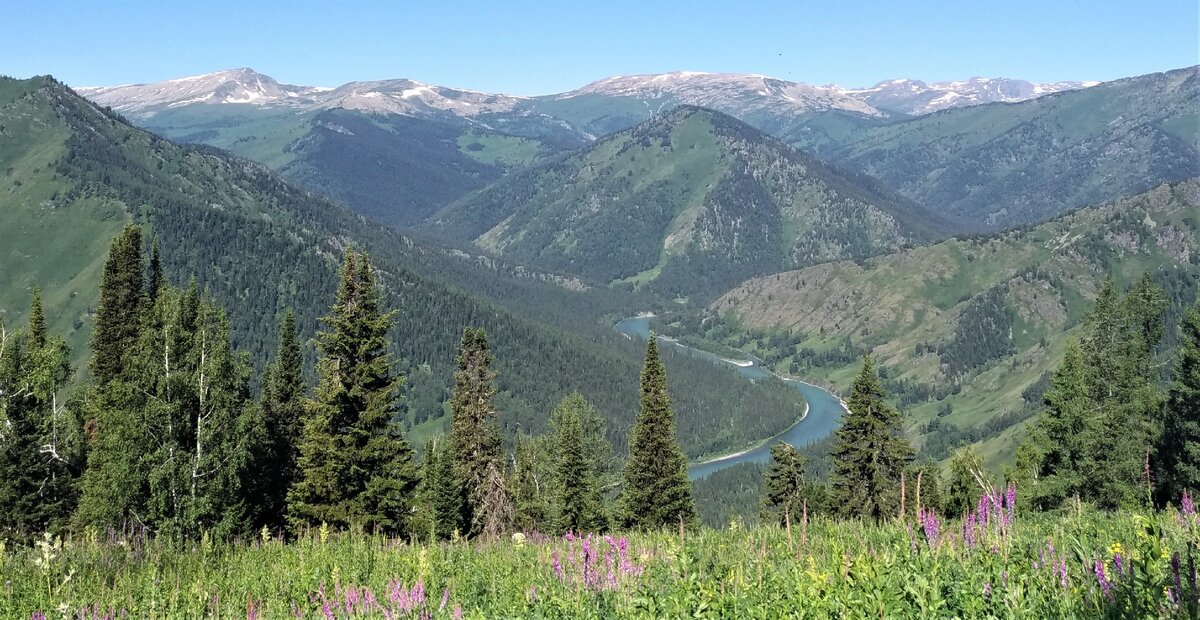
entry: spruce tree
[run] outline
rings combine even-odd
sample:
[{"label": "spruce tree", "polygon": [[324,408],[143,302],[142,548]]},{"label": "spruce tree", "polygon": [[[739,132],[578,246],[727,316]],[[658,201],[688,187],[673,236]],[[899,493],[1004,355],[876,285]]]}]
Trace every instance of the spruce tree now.
[{"label": "spruce tree", "polygon": [[156,299],[165,282],[165,278],[161,261],[159,241],[156,236],[152,243],[151,252],[149,262],[149,271],[147,279],[147,302],[152,305]]},{"label": "spruce tree", "polygon": [[901,478],[913,456],[911,444],[902,435],[902,417],[886,400],[886,395],[870,355],[865,354],[860,372],[853,383],[845,417],[841,426],[836,433],[831,457],[833,462],[831,502],[840,514],[847,517],[865,517],[877,520],[897,515],[899,507]]},{"label": "spruce tree", "polygon": [[691,484],[687,472],[687,461],[677,441],[674,414],[671,408],[664,367],[658,353],[655,334],[650,334],[641,379],[640,409],[631,432],[629,454],[624,473],[624,482],[620,502],[620,520],[625,527],[644,529],[655,529],[683,522],[689,525],[695,524],[696,516]]},{"label": "spruce tree", "polygon": [[1111,275],[1100,288],[1094,308],[1083,321],[1080,343],[1070,346],[1044,398],[1046,409],[1027,441],[1030,447],[1021,454],[1035,472],[1034,503],[1043,508],[1055,508],[1068,498],[1077,497],[1108,509],[1145,502],[1150,481],[1145,479],[1147,458],[1154,460],[1153,450],[1161,437],[1163,396],[1158,386],[1159,370],[1154,355],[1162,336],[1162,321],[1166,306],[1165,296],[1146,274],[1121,298]]},{"label": "spruce tree", "polygon": [[770,448],[771,461],[764,475],[764,492],[760,520],[765,523],[772,523],[782,526],[789,520],[798,522],[804,512],[807,500],[809,510],[815,510],[816,506],[812,505],[809,487],[805,472],[807,460],[795,447],[781,441]]},{"label": "spruce tree", "polygon": [[555,452],[557,456],[555,482],[554,486],[557,492],[557,532],[589,532],[602,531],[607,528],[607,518],[604,511],[595,465],[588,452],[580,413],[583,408],[572,402],[561,418],[555,443]]},{"label": "spruce tree", "polygon": [[454,476],[452,454],[445,439],[440,437],[426,442],[421,469],[421,477],[417,490],[416,508],[414,512],[412,530],[415,537],[432,542],[451,539],[456,532],[461,532],[462,497]]},{"label": "spruce tree", "polygon": [[152,448],[137,419],[146,401],[146,390],[130,382],[132,359],[139,347],[145,311],[140,227],[129,225],[112,241],[103,273],[91,342],[92,354],[89,364],[93,381],[84,402],[85,431],[88,438],[87,466],[80,484],[80,499],[75,516],[76,526],[119,526],[146,521],[135,510],[144,504],[147,485],[140,459]]},{"label": "spruce tree", "polygon": [[278,348],[275,358],[265,371],[260,402],[262,421],[261,451],[256,458],[256,485],[259,489],[259,522],[273,529],[281,527],[285,522],[287,493],[297,478],[297,461],[304,414],[305,386],[303,376],[303,361],[293,312],[288,309],[280,323]]},{"label": "spruce tree", "polygon": [[140,228],[135,225],[127,225],[111,244],[102,278],[92,340],[92,355],[90,367],[94,383],[100,387],[117,378],[121,377],[126,370],[126,363],[137,344],[144,298],[143,289],[142,239]]},{"label": "spruce tree", "polygon": [[42,302],[41,287],[34,287],[32,296],[32,300],[29,321],[29,330],[30,346],[34,349],[40,349],[46,346],[47,340],[47,330]]},{"label": "spruce tree", "polygon": [[60,394],[70,377],[69,351],[64,340],[47,334],[39,289],[35,288],[27,333],[9,333],[0,326],[0,420],[4,420],[0,443],[0,536],[26,541],[46,531],[62,532],[73,507],[76,495],[73,472],[77,469],[81,446],[78,419]]},{"label": "spruce tree", "polygon": [[[573,391],[563,398],[551,413],[548,424],[551,439],[561,436],[563,423],[568,416],[578,417],[583,435],[584,452],[601,488],[618,483],[620,475],[620,462],[616,459],[612,445],[607,438],[607,424],[597,409],[579,391]],[[554,453],[558,452],[557,446],[551,445],[549,449]]]},{"label": "spruce tree", "polygon": [[357,525],[395,535],[408,534],[407,520],[414,498],[416,474],[411,451],[395,418],[402,378],[394,374],[387,338],[393,314],[382,311],[379,292],[367,256],[351,249],[345,258],[335,304],[324,320],[330,331],[319,334],[318,385],[314,399],[309,402],[297,462],[299,478],[288,494],[289,521],[297,528],[325,523],[342,528]]},{"label": "spruce tree", "polygon": [[496,419],[498,414],[491,403],[496,391],[494,385],[496,374],[491,368],[492,358],[485,331],[480,328],[468,328],[464,330],[457,359],[458,370],[454,374],[454,388],[451,402],[452,416],[450,432],[450,442],[453,455],[456,479],[463,496],[463,513],[461,521],[471,536],[481,533],[490,516],[484,512],[485,495],[496,490],[488,486],[490,471],[500,471],[502,467],[501,438]]},{"label": "spruce tree", "polygon": [[1165,409],[1164,423],[1158,450],[1159,494],[1161,502],[1177,502],[1185,489],[1197,494],[1200,489],[1200,301],[1186,315],[1180,326],[1180,343],[1174,370],[1174,375]]}]

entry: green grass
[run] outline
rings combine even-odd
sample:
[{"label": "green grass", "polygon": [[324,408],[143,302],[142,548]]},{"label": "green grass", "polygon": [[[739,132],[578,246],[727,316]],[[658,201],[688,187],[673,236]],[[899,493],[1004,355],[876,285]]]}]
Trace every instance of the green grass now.
[{"label": "green grass", "polygon": [[457,143],[460,151],[482,163],[510,166],[521,166],[533,163],[538,154],[541,145],[538,141],[516,137],[480,132],[476,130],[470,130],[459,136]]},{"label": "green grass", "polygon": [[162,111],[146,122],[145,128],[172,139],[206,144],[227,150],[242,157],[263,163],[278,170],[295,159],[295,153],[286,147],[308,132],[311,114],[292,111],[267,110],[251,104],[228,104],[219,106],[199,104]]},{"label": "green grass", "polygon": [[[796,519],[791,528],[765,527],[692,531],[682,537],[670,531],[574,541],[531,534],[522,540],[425,545],[364,535],[313,533],[288,544],[269,538],[234,545],[198,540],[176,545],[119,533],[40,543],[35,549],[10,546],[0,553],[0,616],[29,619],[34,613],[70,617],[83,608],[144,619],[343,618],[419,617],[442,618],[818,618],[841,617],[933,618],[1167,617],[1188,612],[1169,603],[1164,590],[1173,586],[1171,555],[1194,553],[1200,537],[1196,522],[1178,521],[1173,513],[1100,514],[1084,509],[1052,515],[1018,514],[1007,528],[993,515],[992,527],[977,531],[975,544],[965,543],[960,522],[944,522],[937,533],[918,522],[876,524]],[[398,587],[413,601],[408,612],[388,617],[363,601],[367,589],[383,609],[400,610]],[[1095,575],[1099,563],[1113,586],[1107,595]],[[1116,554],[1135,577],[1125,579],[1116,574]]]},{"label": "green grass", "polygon": [[[65,192],[71,186],[55,173],[55,163],[62,154],[68,133],[64,126],[37,122],[41,112],[33,101],[25,98],[2,107],[7,134],[14,139],[0,142],[0,178],[4,179],[5,191],[0,191],[0,230],[4,231],[5,242],[0,249],[0,320],[10,327],[24,327],[33,287],[40,286],[44,292],[43,302],[50,331],[64,336],[72,349],[75,366],[82,367],[91,327],[89,308],[96,298],[104,259],[110,241],[128,220],[124,206],[86,197],[68,198]],[[0,96],[0,101],[13,100],[39,83],[30,81],[0,81],[7,88]]]}]

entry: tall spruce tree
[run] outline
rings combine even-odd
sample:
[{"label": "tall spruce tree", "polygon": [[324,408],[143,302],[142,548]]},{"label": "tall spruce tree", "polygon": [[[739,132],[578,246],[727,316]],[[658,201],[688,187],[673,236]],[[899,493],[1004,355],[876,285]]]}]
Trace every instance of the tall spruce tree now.
[{"label": "tall spruce tree", "polygon": [[620,500],[620,521],[626,528],[655,529],[683,522],[689,525],[696,523],[696,514],[691,485],[687,472],[687,461],[677,441],[674,414],[671,408],[664,367],[658,353],[656,335],[650,334],[641,379],[640,409],[631,432],[629,455],[624,472],[624,483]]},{"label": "tall spruce tree", "polygon": [[484,508],[487,493],[496,493],[495,480],[490,480],[491,472],[501,471],[503,466],[501,437],[496,419],[498,415],[492,403],[496,391],[494,385],[496,374],[490,367],[493,360],[484,329],[468,327],[464,330],[457,359],[458,370],[454,373],[454,388],[451,401],[452,416],[450,432],[450,442],[453,455],[456,479],[463,496],[463,516],[461,521],[470,535],[480,534],[490,517]]},{"label": "tall spruce tree", "polygon": [[914,454],[911,444],[902,436],[902,417],[886,400],[886,395],[870,355],[865,354],[860,372],[853,383],[843,424],[836,433],[832,453],[831,502],[840,515],[848,517],[865,517],[877,520],[896,515],[899,508],[901,478]]},{"label": "tall spruce tree", "polygon": [[161,260],[159,242],[156,236],[152,242],[147,281],[147,300],[150,305],[154,304],[160,291],[163,287],[165,283],[165,277]]},{"label": "tall spruce tree", "polygon": [[810,490],[805,471],[807,460],[795,447],[781,441],[770,448],[771,461],[764,475],[764,493],[760,518],[763,523],[772,523],[782,526],[790,520],[798,522],[807,506],[808,510],[815,511]]},{"label": "tall spruce tree", "polygon": [[1046,509],[1056,507],[1069,497],[1077,497],[1108,509],[1145,502],[1151,481],[1145,478],[1147,457],[1154,459],[1153,451],[1161,435],[1163,395],[1158,385],[1160,372],[1154,355],[1162,336],[1162,322],[1166,307],[1165,295],[1146,274],[1121,297],[1111,275],[1100,288],[1094,308],[1083,321],[1080,341],[1068,350],[1044,398],[1046,408],[1026,442],[1031,445],[1022,454],[1036,472],[1033,496],[1035,504]]},{"label": "tall spruce tree", "polygon": [[1164,423],[1158,449],[1158,473],[1159,495],[1161,502],[1177,502],[1185,489],[1195,493],[1200,491],[1200,302],[1196,303],[1180,324],[1180,343],[1174,370],[1174,375],[1165,409]]},{"label": "tall spruce tree", "polygon": [[357,525],[395,535],[407,534],[409,516],[417,480],[412,452],[395,418],[402,377],[395,375],[386,340],[393,314],[383,312],[374,275],[366,255],[350,249],[344,261],[336,300],[329,315],[323,319],[330,331],[319,334],[318,385],[314,400],[309,401],[298,457],[299,478],[288,494],[289,521],[297,528],[325,523],[342,528]]},{"label": "tall spruce tree", "polygon": [[574,402],[569,403],[560,421],[555,448],[557,456],[555,482],[554,486],[557,492],[557,532],[593,532],[606,530],[607,526],[595,464],[588,453],[580,411],[586,406],[586,400],[581,404]]},{"label": "tall spruce tree", "polygon": [[79,421],[60,394],[70,377],[69,351],[64,340],[47,334],[39,289],[35,288],[30,312],[28,334],[9,333],[0,326],[0,419],[4,420],[0,441],[0,531],[4,537],[25,541],[46,531],[59,532],[65,527],[76,498],[74,472],[78,467],[81,444]]},{"label": "tall spruce tree", "polygon": [[275,358],[265,370],[260,404],[262,420],[261,449],[255,459],[255,485],[259,490],[258,522],[273,529],[283,526],[285,522],[287,493],[297,478],[297,461],[305,411],[304,407],[305,387],[303,376],[303,360],[293,312],[289,309],[282,318],[279,328],[279,342]]},{"label": "tall spruce tree", "polygon": [[414,513],[414,521],[413,530],[414,536],[431,541],[451,539],[456,532],[462,532],[462,525],[460,521],[462,514],[462,496],[455,479],[453,467],[453,455],[444,437],[426,442],[422,464],[422,473],[417,492],[417,507]]},{"label": "tall spruce tree", "polygon": [[144,299],[143,286],[142,240],[140,227],[129,224],[112,242],[103,272],[92,338],[92,353],[90,367],[94,383],[100,387],[121,376],[126,371],[127,361],[135,350],[138,339]]},{"label": "tall spruce tree", "polygon": [[138,352],[145,313],[141,232],[139,227],[129,224],[112,242],[103,272],[91,343],[92,353],[89,363],[93,381],[84,403],[85,430],[88,439],[87,464],[80,486],[80,499],[75,516],[76,526],[120,526],[147,522],[134,510],[143,504],[146,483],[139,460],[150,448],[146,435],[139,427],[137,416],[145,401],[145,391],[130,381],[132,358]]}]

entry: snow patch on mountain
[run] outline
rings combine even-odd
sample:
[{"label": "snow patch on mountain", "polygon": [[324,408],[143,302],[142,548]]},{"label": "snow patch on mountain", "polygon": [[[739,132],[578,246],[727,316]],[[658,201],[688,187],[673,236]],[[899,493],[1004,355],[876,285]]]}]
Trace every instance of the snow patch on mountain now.
[{"label": "snow patch on mountain", "polygon": [[997,102],[1013,103],[1033,99],[1044,95],[1090,87],[1100,83],[1092,81],[1068,81],[1052,83],[1035,83],[1020,79],[975,77],[968,80],[959,80],[930,83],[905,78],[882,81],[869,88],[847,89],[837,89],[842,93],[870,104],[878,108],[911,115],[921,115],[945,109]]}]

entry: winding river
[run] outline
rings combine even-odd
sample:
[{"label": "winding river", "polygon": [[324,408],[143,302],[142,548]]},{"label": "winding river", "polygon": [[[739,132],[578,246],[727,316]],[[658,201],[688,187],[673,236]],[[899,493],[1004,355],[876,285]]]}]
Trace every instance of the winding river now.
[{"label": "winding river", "polygon": [[[825,389],[798,380],[781,378],[786,383],[800,392],[807,404],[805,414],[791,426],[775,436],[766,439],[755,446],[743,451],[689,465],[689,477],[694,480],[706,477],[722,469],[744,462],[767,463],[770,457],[770,447],[780,440],[798,447],[823,439],[829,435],[839,426],[845,408],[838,397]],[[759,365],[759,360],[750,355],[744,360],[732,360],[704,351],[690,347],[660,336],[660,340],[689,355],[708,360],[714,363],[731,365],[747,380],[756,380],[772,376],[772,372]],[[649,326],[650,316],[639,316],[621,320],[615,328],[627,337],[645,339],[649,338]]]}]

